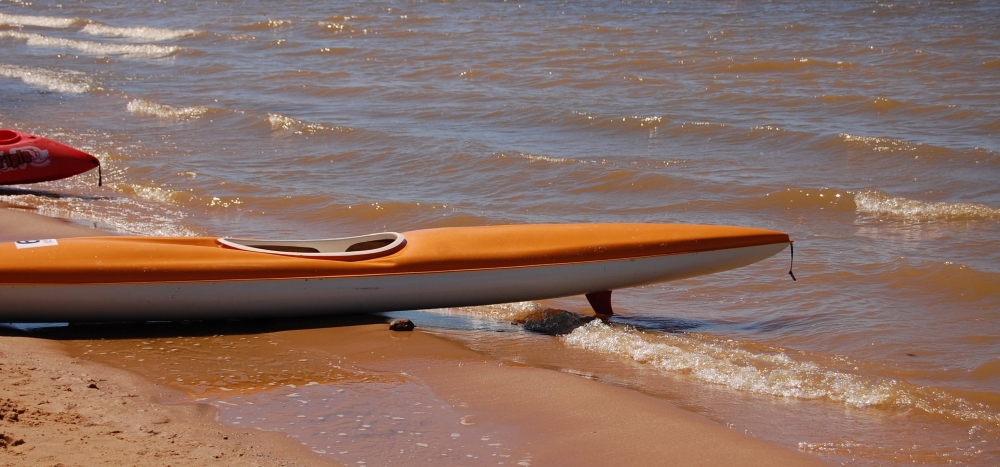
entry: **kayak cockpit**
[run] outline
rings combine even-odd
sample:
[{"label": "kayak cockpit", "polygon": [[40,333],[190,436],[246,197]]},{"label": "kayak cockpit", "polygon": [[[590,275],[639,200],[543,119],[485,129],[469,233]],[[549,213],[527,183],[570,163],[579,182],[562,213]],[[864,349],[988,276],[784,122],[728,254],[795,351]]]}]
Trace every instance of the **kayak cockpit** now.
[{"label": "kayak cockpit", "polygon": [[217,241],[226,247],[246,251],[289,256],[336,259],[367,259],[392,254],[405,244],[405,239],[402,234],[394,232],[385,232],[360,236],[328,239],[306,240],[270,240],[254,239],[220,238]]}]

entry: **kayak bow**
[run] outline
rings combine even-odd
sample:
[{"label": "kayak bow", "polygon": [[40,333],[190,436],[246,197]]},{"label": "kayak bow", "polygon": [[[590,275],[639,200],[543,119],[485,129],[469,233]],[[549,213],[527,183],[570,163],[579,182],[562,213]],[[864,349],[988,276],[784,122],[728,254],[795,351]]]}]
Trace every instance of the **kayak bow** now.
[{"label": "kayak bow", "polygon": [[0,185],[26,184],[57,180],[73,176],[96,168],[100,169],[100,163],[98,159],[89,154],[61,143],[37,136],[9,129],[0,129]]}]

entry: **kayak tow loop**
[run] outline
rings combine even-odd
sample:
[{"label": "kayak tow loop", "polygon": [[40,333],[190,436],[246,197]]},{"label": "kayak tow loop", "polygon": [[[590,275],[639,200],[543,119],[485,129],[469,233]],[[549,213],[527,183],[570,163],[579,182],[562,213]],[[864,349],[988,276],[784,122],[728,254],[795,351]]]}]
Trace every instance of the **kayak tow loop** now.
[{"label": "kayak tow loop", "polygon": [[798,281],[797,280],[794,275],[792,269],[794,258],[794,242],[789,242],[790,252],[790,266],[788,274],[790,275],[793,280],[794,281]]}]

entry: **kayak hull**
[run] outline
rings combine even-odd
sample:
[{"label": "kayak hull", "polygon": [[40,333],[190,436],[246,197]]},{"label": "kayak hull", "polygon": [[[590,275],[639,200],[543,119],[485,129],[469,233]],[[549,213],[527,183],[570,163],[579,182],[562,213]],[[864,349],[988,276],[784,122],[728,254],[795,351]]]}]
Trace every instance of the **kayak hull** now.
[{"label": "kayak hull", "polygon": [[186,282],[155,282],[147,283],[0,285],[0,294],[8,304],[0,315],[0,319],[12,322],[144,321],[155,320],[269,318],[296,316],[313,316],[481,305],[553,298],[638,286],[707,274],[741,267],[767,258],[786,248],[788,244],[773,244],[716,251],[627,259],[522,267],[415,274],[320,278]]}]

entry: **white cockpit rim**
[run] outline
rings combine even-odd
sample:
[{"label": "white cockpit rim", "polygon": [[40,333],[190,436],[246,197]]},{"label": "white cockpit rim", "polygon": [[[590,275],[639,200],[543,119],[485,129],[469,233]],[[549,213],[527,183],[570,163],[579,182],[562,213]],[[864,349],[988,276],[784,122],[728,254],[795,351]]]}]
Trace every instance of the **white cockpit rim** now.
[{"label": "white cockpit rim", "polygon": [[391,254],[405,244],[405,239],[402,234],[395,232],[384,232],[359,236],[327,239],[303,240],[272,240],[229,238],[217,238],[218,243],[231,248],[261,253],[314,258],[341,258],[346,259],[363,257],[370,258]]}]

